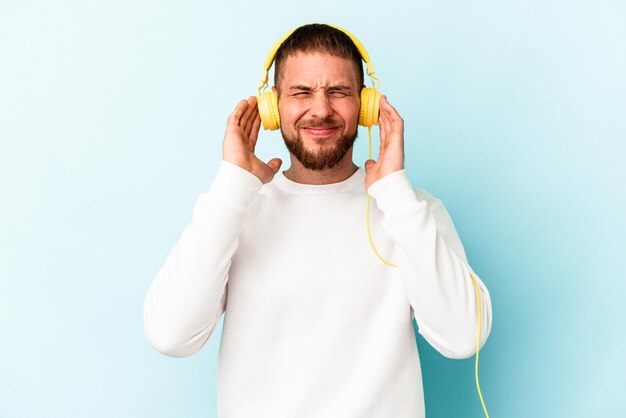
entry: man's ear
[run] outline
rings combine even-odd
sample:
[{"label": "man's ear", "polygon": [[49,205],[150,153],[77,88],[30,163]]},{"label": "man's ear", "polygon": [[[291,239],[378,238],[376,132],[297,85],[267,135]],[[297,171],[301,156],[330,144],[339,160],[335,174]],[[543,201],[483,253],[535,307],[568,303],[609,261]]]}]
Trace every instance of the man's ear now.
[{"label": "man's ear", "polygon": [[271,86],[273,87],[271,88],[272,92],[278,96],[278,94],[279,96],[278,91],[275,86]]}]

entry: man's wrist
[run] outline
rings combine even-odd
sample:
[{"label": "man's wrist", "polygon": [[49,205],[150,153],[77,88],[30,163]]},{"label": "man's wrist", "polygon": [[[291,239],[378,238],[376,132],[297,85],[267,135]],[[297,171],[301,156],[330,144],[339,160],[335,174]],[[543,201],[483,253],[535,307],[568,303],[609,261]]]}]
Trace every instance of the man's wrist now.
[{"label": "man's wrist", "polygon": [[261,188],[263,184],[255,175],[233,163],[222,160],[217,174],[210,188],[210,193],[237,206],[246,207],[251,202],[253,197]]},{"label": "man's wrist", "polygon": [[389,174],[378,180],[370,186],[367,192],[371,196],[376,200],[380,209],[384,212],[398,208],[404,207],[405,204],[416,201],[416,196],[405,170],[403,169]]}]

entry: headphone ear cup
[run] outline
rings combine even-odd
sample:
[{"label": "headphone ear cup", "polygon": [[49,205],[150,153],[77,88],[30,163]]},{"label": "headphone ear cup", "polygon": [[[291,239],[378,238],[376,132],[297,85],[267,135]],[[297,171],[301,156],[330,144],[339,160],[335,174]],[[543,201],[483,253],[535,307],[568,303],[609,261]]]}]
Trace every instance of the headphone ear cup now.
[{"label": "headphone ear cup", "polygon": [[278,109],[278,99],[276,94],[272,91],[267,91],[257,98],[257,103],[261,120],[264,130],[276,130],[280,128],[280,115]]},{"label": "headphone ear cup", "polygon": [[373,125],[378,125],[380,98],[380,92],[375,88],[363,88],[361,91],[361,105],[359,115],[359,126],[370,127]]}]

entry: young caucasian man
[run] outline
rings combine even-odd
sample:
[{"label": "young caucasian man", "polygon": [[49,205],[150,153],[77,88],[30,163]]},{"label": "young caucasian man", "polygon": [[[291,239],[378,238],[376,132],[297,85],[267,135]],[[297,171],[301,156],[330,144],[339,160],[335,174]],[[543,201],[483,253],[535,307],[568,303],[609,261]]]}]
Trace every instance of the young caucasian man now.
[{"label": "young caucasian man", "polygon": [[[279,158],[263,163],[254,153],[261,121],[255,96],[240,102],[229,116],[223,143],[223,161],[209,191],[199,195],[192,218],[156,276],[146,296],[144,314],[146,335],[156,349],[170,356],[189,356],[202,348],[224,313],[218,368],[218,416],[222,418],[259,417],[382,418],[424,417],[424,405],[420,365],[412,321],[415,317],[420,333],[437,351],[450,358],[467,358],[475,353],[478,321],[476,288],[480,290],[482,317],[482,344],[487,339],[491,325],[491,305],[488,290],[470,268],[457,233],[442,203],[423,191],[411,188],[404,167],[404,121],[383,95],[379,103],[380,148],[378,161],[368,160],[362,169],[353,162],[352,155],[359,117],[363,80],[362,53],[348,33],[327,25],[313,24],[298,28],[281,43],[275,57],[275,88],[281,131],[290,155],[290,166],[282,172]],[[373,198],[369,214],[371,235],[378,253],[398,267],[377,258],[369,239],[366,216],[368,194]]]}]

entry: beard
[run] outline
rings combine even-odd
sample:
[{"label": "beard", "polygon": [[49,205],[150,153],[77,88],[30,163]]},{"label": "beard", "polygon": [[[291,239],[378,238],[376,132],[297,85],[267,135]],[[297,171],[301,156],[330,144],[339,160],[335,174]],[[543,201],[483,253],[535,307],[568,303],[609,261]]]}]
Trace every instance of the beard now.
[{"label": "beard", "polygon": [[[357,137],[358,129],[355,128],[354,134],[343,135],[337,140],[334,146],[330,149],[318,151],[311,151],[304,146],[300,133],[299,126],[300,125],[296,124],[295,134],[288,133],[281,129],[282,136],[289,151],[305,168],[316,171],[320,171],[324,169],[332,168],[340,162],[352,147]],[[304,126],[315,127],[337,127],[331,120],[324,119],[324,120],[310,121]],[[339,130],[343,132],[343,126],[338,126]]]}]

